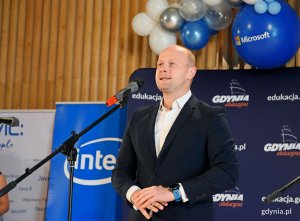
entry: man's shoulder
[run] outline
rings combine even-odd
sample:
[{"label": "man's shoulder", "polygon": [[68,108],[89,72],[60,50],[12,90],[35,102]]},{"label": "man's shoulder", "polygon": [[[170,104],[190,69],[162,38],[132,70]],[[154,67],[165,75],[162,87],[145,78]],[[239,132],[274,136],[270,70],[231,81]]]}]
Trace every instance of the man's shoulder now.
[{"label": "man's shoulder", "polygon": [[146,119],[148,120],[150,116],[155,112],[153,111],[157,111],[159,104],[155,104],[153,105],[147,106],[143,106],[136,108],[133,112],[133,113],[130,118],[130,122],[136,122],[134,123],[141,122]]},{"label": "man's shoulder", "polygon": [[137,117],[140,116],[144,116],[148,114],[153,112],[154,111],[158,109],[159,105],[160,104],[155,103],[157,104],[148,105],[139,107],[135,110],[133,115]]},{"label": "man's shoulder", "polygon": [[151,111],[154,109],[155,109],[160,105],[156,103],[151,105],[146,105],[139,107],[134,111],[137,113],[143,113]]},{"label": "man's shoulder", "polygon": [[219,106],[214,106],[207,103],[201,100],[194,96],[193,95],[191,102],[196,108],[197,109],[201,111],[201,112],[214,113],[224,113],[225,111],[223,107]]}]

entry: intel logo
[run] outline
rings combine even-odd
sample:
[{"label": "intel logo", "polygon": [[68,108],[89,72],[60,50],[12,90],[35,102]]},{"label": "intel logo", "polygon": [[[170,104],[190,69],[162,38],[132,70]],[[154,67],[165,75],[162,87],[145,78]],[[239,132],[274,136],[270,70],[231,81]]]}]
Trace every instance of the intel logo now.
[{"label": "intel logo", "polygon": [[[102,138],[87,142],[81,145],[78,151],[77,159],[75,163],[74,170],[74,183],[82,185],[94,186],[106,184],[111,183],[111,172],[115,167],[116,162],[116,158],[120,144],[123,140],[119,138]],[[69,179],[68,161],[66,159],[64,165],[64,170],[65,176]]]}]

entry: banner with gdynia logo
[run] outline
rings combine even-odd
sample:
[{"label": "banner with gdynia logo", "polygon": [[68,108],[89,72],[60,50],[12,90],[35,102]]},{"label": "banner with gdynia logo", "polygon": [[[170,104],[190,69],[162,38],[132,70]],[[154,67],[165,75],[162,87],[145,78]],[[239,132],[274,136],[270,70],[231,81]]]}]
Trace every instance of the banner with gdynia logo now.
[{"label": "banner with gdynia logo", "polygon": [[[299,85],[300,79],[300,67],[293,68],[282,68],[266,70],[257,69],[239,70],[198,70],[193,82],[191,90],[193,94],[203,101],[214,106],[220,106],[225,109],[235,142],[234,147],[238,155],[240,166],[240,176],[238,184],[234,188],[212,195],[214,209],[214,221],[295,221],[300,219],[300,198],[299,193],[300,185],[295,185],[291,188],[287,189],[269,204],[264,203],[265,197],[299,176],[300,148],[300,89]],[[156,87],[155,78],[155,69],[144,68],[136,70],[132,75],[131,79],[144,78],[144,87],[136,94],[132,94],[128,102],[128,119],[139,106],[149,105],[160,102],[161,94]],[[269,37],[268,33],[261,35],[241,38],[241,44],[247,45],[267,41]]]},{"label": "banner with gdynia logo", "polygon": [[[120,220],[121,215],[121,199],[118,197],[111,184],[111,173],[115,166],[119,147],[121,143],[123,134],[126,124],[126,110],[122,108],[113,113],[95,127],[79,138],[75,146],[78,152],[77,159],[74,166],[72,218],[73,221],[91,220],[112,221]],[[77,134],[110,110],[104,103],[57,103],[53,139],[53,151],[58,148],[65,140],[71,136],[71,132],[75,131]],[[50,172],[50,176],[46,217],[46,221],[54,221],[67,220],[68,214],[69,180],[69,163],[66,156],[60,153],[51,160]]]}]

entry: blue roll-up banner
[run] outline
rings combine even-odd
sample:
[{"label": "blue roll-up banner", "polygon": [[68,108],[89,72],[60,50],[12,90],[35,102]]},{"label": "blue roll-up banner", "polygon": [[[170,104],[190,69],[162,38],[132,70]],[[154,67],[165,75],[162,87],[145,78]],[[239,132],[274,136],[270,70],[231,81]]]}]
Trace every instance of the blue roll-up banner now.
[{"label": "blue roll-up banner", "polygon": [[[300,134],[300,68],[280,68],[268,70],[198,70],[192,86],[192,93],[202,100],[211,105],[221,106],[225,108],[235,141],[235,146],[240,164],[240,179],[238,184],[235,188],[213,195],[215,211],[215,221],[255,221],[295,221],[300,220],[300,183],[284,191],[279,197],[269,204],[263,203],[263,198],[272,192],[279,189],[300,175],[300,145],[298,141]],[[132,96],[128,103],[128,119],[137,107],[150,105],[160,101],[162,95],[158,90],[155,83],[155,69],[149,68],[144,68],[136,71],[132,74],[131,79],[143,78],[145,82],[143,88]],[[201,213],[198,218],[201,220]]]},{"label": "blue roll-up banner", "polygon": [[[81,221],[85,220],[96,221],[115,221],[120,220],[122,215],[121,200],[114,190],[111,184],[111,173],[115,166],[118,151],[126,124],[126,111],[124,108],[116,111],[85,134],[76,142],[75,147],[78,151],[77,160],[75,164],[74,175],[72,221]],[[102,103],[57,103],[53,139],[53,151],[58,148],[66,139],[70,137],[72,131],[79,133],[88,126],[104,114],[111,109]],[[68,216],[69,176],[69,164],[66,156],[60,153],[51,160],[48,199],[46,211],[46,221],[66,221]]]}]

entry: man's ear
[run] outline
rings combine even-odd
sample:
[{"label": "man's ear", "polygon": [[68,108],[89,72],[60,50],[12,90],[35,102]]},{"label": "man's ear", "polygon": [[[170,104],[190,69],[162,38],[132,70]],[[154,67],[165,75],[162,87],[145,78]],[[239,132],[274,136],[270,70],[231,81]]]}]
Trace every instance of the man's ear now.
[{"label": "man's ear", "polygon": [[196,74],[197,70],[197,68],[195,67],[191,67],[190,69],[189,67],[189,72],[187,76],[188,81],[189,80],[192,80]]}]

